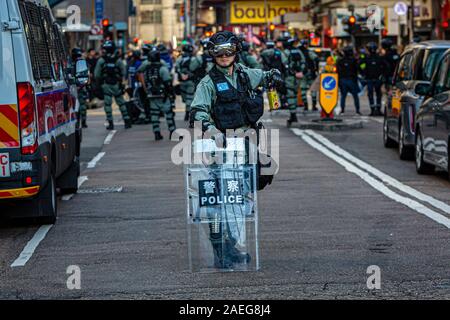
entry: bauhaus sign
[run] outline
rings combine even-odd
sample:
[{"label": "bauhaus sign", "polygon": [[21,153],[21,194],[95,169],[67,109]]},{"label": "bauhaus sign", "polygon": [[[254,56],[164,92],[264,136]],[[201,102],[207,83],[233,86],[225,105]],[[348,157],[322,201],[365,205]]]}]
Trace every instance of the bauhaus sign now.
[{"label": "bauhaus sign", "polygon": [[267,5],[265,5],[265,1],[231,1],[230,14],[230,22],[233,24],[262,24],[272,21],[273,18],[283,15],[287,13],[298,12],[300,11],[300,1],[295,1],[289,0],[287,1],[282,0],[278,1],[267,1]]}]

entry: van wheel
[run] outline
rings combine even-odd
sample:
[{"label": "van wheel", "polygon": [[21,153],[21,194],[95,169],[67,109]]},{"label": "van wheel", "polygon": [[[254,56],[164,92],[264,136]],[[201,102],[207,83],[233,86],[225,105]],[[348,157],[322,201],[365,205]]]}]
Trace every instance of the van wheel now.
[{"label": "van wheel", "polygon": [[403,160],[409,160],[413,159],[414,155],[414,149],[410,147],[404,145],[405,134],[403,122],[401,122],[399,132],[399,141],[398,146],[400,159]]},{"label": "van wheel", "polygon": [[60,178],[58,178],[57,185],[60,190],[60,194],[64,195],[67,194],[72,194],[77,193],[78,189],[78,178],[80,174],[80,161],[78,157],[74,157],[73,161],[69,168],[62,174]]},{"label": "van wheel", "polygon": [[38,197],[38,199],[41,215],[38,219],[39,223],[46,224],[55,224],[57,217],[57,211],[58,207],[55,175],[52,171],[49,176],[49,180],[46,187],[42,190]]},{"label": "van wheel", "polygon": [[417,173],[422,174],[430,174],[434,172],[435,167],[432,165],[425,162],[424,160],[423,139],[420,131],[417,131],[415,148],[416,150],[415,154],[416,158],[416,169]]},{"label": "van wheel", "polygon": [[395,141],[389,137],[388,132],[388,125],[387,118],[385,115],[384,119],[383,128],[383,141],[385,148],[394,148],[396,145]]}]

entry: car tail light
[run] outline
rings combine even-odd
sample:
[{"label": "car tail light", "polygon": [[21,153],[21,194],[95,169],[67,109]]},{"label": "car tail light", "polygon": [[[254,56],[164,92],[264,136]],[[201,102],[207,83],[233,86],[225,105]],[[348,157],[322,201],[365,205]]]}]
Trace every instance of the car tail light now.
[{"label": "car tail light", "polygon": [[409,119],[410,123],[411,132],[414,133],[415,133],[415,110],[414,106],[410,105]]},{"label": "car tail light", "polygon": [[36,123],[35,106],[34,89],[30,83],[18,83],[17,87],[20,118],[21,145],[22,149],[22,154],[27,155],[34,154],[37,149],[37,136]]}]

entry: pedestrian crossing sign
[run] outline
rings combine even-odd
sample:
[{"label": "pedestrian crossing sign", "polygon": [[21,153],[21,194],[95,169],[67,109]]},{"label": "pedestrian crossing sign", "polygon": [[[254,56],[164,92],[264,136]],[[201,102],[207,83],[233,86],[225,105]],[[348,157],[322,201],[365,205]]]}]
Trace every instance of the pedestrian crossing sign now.
[{"label": "pedestrian crossing sign", "polygon": [[337,74],[331,73],[323,73],[320,77],[320,102],[322,109],[326,114],[330,115],[333,111],[337,104],[338,100],[338,78]]}]

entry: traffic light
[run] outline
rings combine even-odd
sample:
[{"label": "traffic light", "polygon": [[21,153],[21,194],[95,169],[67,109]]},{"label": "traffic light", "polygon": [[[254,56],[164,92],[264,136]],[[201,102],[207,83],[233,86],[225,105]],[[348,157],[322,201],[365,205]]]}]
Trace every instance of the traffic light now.
[{"label": "traffic light", "polygon": [[108,19],[103,19],[102,22],[103,34],[103,38],[106,40],[110,40],[113,38],[113,34],[111,29],[112,25],[110,24],[110,20]]},{"label": "traffic light", "polygon": [[269,28],[271,30],[269,31],[274,31],[276,27],[274,24],[271,24]]},{"label": "traffic light", "polygon": [[349,33],[352,34],[353,34],[357,31],[358,27],[357,22],[357,18],[353,15],[349,16],[344,22],[344,30]]}]

